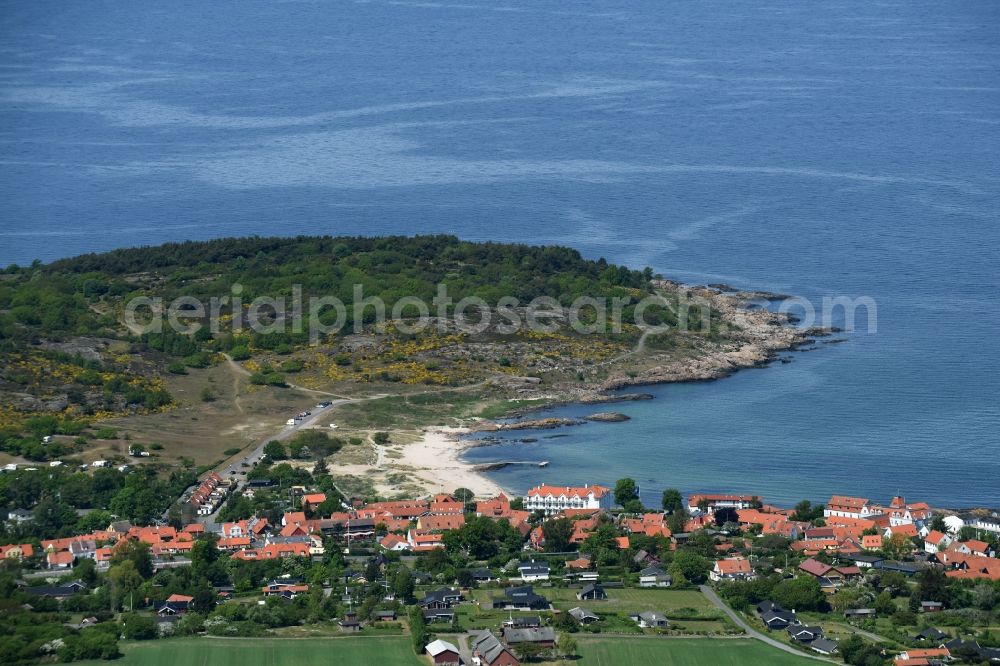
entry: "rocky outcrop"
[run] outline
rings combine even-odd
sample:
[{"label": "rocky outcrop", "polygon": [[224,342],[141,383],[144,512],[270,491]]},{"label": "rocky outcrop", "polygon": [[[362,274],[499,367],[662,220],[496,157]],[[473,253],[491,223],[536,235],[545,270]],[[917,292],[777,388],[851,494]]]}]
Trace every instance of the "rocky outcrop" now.
[{"label": "rocky outcrop", "polygon": [[588,421],[599,422],[622,422],[630,420],[631,417],[621,413],[615,412],[600,412],[583,417]]},{"label": "rocky outcrop", "polygon": [[601,404],[630,401],[652,400],[654,396],[648,393],[620,393],[618,394],[594,394],[582,396],[579,401],[581,404]]},{"label": "rocky outcrop", "polygon": [[477,431],[494,432],[505,431],[554,429],[566,426],[580,425],[585,422],[580,420],[561,417],[549,417],[545,418],[533,419],[509,423],[482,422],[473,429]]}]

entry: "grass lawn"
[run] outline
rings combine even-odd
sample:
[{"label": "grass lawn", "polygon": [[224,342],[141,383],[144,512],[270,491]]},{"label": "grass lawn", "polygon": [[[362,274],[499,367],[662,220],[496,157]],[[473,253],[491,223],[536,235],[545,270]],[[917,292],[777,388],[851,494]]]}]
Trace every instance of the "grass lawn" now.
[{"label": "grass lawn", "polygon": [[[383,666],[411,666],[426,665],[413,653],[409,637],[380,636],[371,638],[341,637],[326,639],[268,639],[258,638],[220,639],[206,638],[157,640],[123,645],[124,657],[114,663],[124,666],[283,666],[290,663],[299,666],[314,666],[334,664],[346,666],[367,666],[374,663]],[[80,662],[94,666],[110,662]]]},{"label": "grass lawn", "polygon": [[574,662],[580,666],[610,666],[624,664],[631,666],[803,666],[817,663],[809,659],[788,654],[754,640],[742,639],[633,639],[617,637],[596,639],[578,638],[580,660]]},{"label": "grass lawn", "polygon": [[568,588],[555,588],[549,589],[536,587],[536,592],[548,598],[556,607],[565,610],[581,604],[599,613],[599,609],[603,608],[609,611],[626,613],[636,611],[654,610],[668,615],[672,612],[682,608],[690,608],[701,611],[714,609],[713,605],[697,590],[643,589],[636,588],[606,589],[608,600],[582,602],[576,599],[578,589]]}]

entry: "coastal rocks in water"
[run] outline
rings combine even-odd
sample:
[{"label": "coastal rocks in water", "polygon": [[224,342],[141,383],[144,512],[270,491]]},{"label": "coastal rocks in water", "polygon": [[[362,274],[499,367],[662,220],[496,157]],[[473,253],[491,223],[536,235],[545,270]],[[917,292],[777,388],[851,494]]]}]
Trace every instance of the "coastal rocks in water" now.
[{"label": "coastal rocks in water", "polygon": [[600,412],[585,417],[585,420],[596,422],[621,422],[630,420],[630,417],[624,414],[616,412]]},{"label": "coastal rocks in water", "polygon": [[511,464],[507,462],[495,462],[493,463],[485,463],[473,466],[473,470],[477,472],[496,471],[507,467]]},{"label": "coastal rocks in water", "polygon": [[477,426],[476,430],[493,432],[500,431],[524,430],[545,429],[553,429],[565,426],[579,425],[585,422],[580,420],[561,417],[547,417],[545,418],[527,420],[511,423],[500,423],[486,422]]},{"label": "coastal rocks in water", "polygon": [[653,394],[645,393],[623,393],[619,394],[599,394],[587,395],[580,398],[579,402],[583,404],[600,404],[631,401],[650,400],[654,398]]}]

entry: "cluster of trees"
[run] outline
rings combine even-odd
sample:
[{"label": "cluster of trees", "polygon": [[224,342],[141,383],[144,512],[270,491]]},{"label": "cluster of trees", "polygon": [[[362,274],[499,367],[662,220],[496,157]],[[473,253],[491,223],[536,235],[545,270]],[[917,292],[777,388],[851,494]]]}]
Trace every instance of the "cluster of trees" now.
[{"label": "cluster of trees", "polygon": [[520,552],[523,542],[523,536],[505,520],[495,521],[487,517],[469,516],[461,528],[447,531],[443,538],[446,550],[450,553],[466,552],[474,558],[480,560],[490,560],[495,559],[499,562],[506,562]]},{"label": "cluster of trees", "polygon": [[720,586],[719,592],[729,604],[741,610],[748,611],[762,601],[771,600],[785,608],[801,611],[824,611],[830,609],[817,579],[811,576],[801,576],[796,578],[784,579],[780,574],[768,575],[748,581],[729,581]]},{"label": "cluster of trees", "polygon": [[[186,635],[205,631],[218,635],[260,635],[270,628],[327,620],[340,614],[339,596],[324,596],[322,587],[341,578],[346,566],[339,549],[329,548],[321,562],[302,557],[257,561],[234,560],[217,548],[215,536],[199,537],[190,553],[191,565],[154,571],[149,545],[131,540],[116,550],[107,572],[99,573],[93,560],[82,558],[64,579],[82,581],[88,588],[60,602],[46,597],[31,596],[18,587],[17,562],[0,563],[0,594],[5,612],[0,615],[0,664],[33,663],[51,653],[64,662],[85,659],[111,659],[119,656],[117,639],[140,640],[156,639],[160,634],[150,612],[158,602],[175,593],[193,596],[187,615],[173,626],[173,633]],[[274,598],[263,604],[217,604],[216,586],[233,585],[238,592],[255,590],[268,581],[285,575],[308,582],[313,589],[289,602]],[[397,573],[394,587],[402,598],[413,599],[413,581]],[[99,623],[81,631],[68,624],[72,616],[95,616]],[[369,617],[381,598],[365,599],[361,607]],[[377,567],[370,574],[372,581],[380,574]],[[375,598],[381,588],[372,591]]]},{"label": "cluster of trees", "polygon": [[[271,524],[280,524],[281,515],[290,508],[288,490],[293,486],[304,486],[313,487],[324,493],[327,498],[325,502],[311,510],[314,515],[328,517],[332,512],[339,510],[343,498],[333,485],[332,477],[328,474],[325,462],[321,459],[314,465],[312,471],[276,460],[270,455],[248,472],[247,479],[268,479],[274,483],[270,488],[256,489],[253,498],[248,498],[241,493],[230,496],[219,512],[219,520],[234,521],[245,519],[258,515],[266,517]],[[280,442],[272,442],[267,445],[275,444],[280,445]]]},{"label": "cluster of trees", "polygon": [[339,451],[345,444],[343,439],[331,436],[327,433],[316,429],[309,429],[301,432],[289,441],[287,446],[280,441],[272,440],[265,445],[264,453],[269,461],[281,461],[289,458],[296,459],[322,459]]},{"label": "cluster of trees", "polygon": [[[197,477],[195,468],[189,467],[173,468],[167,473],[160,473],[149,465],[124,473],[112,468],[104,468],[85,473],[68,466],[48,469],[45,474],[34,471],[20,470],[0,475],[0,505],[10,508],[31,509],[34,519],[22,523],[4,522],[0,527],[0,536],[5,543],[62,537],[106,528],[114,515],[137,524],[150,524],[163,513],[183,490],[194,483]],[[88,510],[82,515],[78,515],[78,510]]]},{"label": "cluster of trees", "polygon": [[[429,302],[436,294],[436,284],[447,282],[454,300],[473,295],[492,303],[507,295],[526,302],[538,296],[552,296],[566,304],[580,296],[627,296],[631,289],[647,289],[653,274],[649,268],[640,271],[582,258],[578,251],[562,247],[466,242],[451,236],[365,238],[359,237],[236,238],[167,244],[156,247],[123,249],[62,260],[46,265],[7,269],[8,278],[0,284],[0,339],[27,341],[33,335],[116,334],[117,323],[112,315],[99,313],[90,307],[95,301],[116,301],[135,295],[157,295],[168,301],[179,295],[207,298],[227,294],[232,284],[242,284],[244,303],[260,296],[291,296],[293,284],[302,285],[304,296],[333,294],[350,306],[354,298],[354,285],[363,284],[367,296],[378,295],[390,305],[403,296],[416,296]],[[189,340],[167,333],[144,337],[150,347],[181,358],[196,353],[209,338]],[[254,338],[255,347],[276,350],[295,341],[294,334]]]}]

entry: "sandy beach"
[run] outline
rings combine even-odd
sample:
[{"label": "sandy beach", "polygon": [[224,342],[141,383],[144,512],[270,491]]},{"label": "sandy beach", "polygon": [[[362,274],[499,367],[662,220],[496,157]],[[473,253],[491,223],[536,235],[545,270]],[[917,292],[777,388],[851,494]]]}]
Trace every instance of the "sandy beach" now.
[{"label": "sandy beach", "polygon": [[401,495],[413,497],[453,491],[461,487],[469,488],[477,498],[493,497],[506,490],[475,470],[475,465],[460,460],[461,453],[472,445],[459,437],[470,431],[464,428],[436,427],[421,431],[412,442],[375,446],[373,458],[365,462],[334,463],[332,470],[334,474],[367,478],[379,494],[389,498]]},{"label": "sandy beach", "polygon": [[469,431],[464,428],[439,427],[425,430],[420,440],[402,447],[402,456],[398,462],[407,467],[413,476],[418,477],[429,493],[451,492],[460,487],[468,488],[478,497],[492,497],[502,492],[507,492],[494,482],[474,469],[474,465],[460,460],[460,455],[470,445],[458,438]]}]

